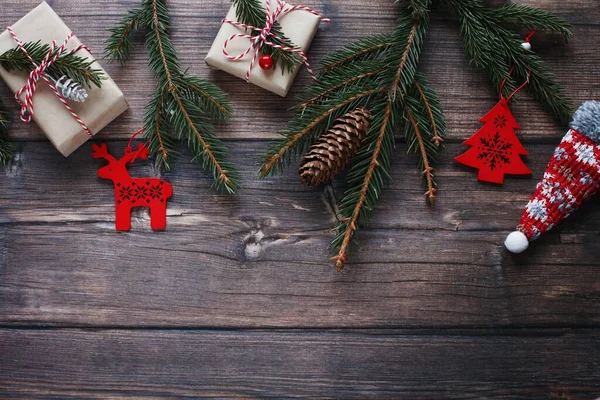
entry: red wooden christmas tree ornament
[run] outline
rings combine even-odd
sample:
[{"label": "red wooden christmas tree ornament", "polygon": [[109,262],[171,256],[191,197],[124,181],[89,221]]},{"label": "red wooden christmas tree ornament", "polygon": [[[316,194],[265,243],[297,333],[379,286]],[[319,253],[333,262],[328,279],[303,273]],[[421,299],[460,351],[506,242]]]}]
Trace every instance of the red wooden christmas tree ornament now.
[{"label": "red wooden christmas tree ornament", "polygon": [[528,154],[516,135],[515,130],[521,129],[510,111],[507,99],[503,97],[498,104],[479,121],[485,125],[477,133],[463,143],[472,147],[461,155],[455,158],[456,161],[467,166],[479,169],[478,177],[480,181],[503,184],[505,174],[516,175],[530,175],[530,171],[520,157]]},{"label": "red wooden christmas tree ornament", "polygon": [[136,158],[147,159],[149,152],[148,148],[143,144],[139,144],[137,150],[133,150],[128,146],[124,156],[118,160],[109,154],[106,144],[94,145],[92,147],[92,157],[97,158],[104,158],[109,164],[97,170],[99,177],[113,181],[114,185],[116,212],[116,230],[121,231],[129,231],[131,226],[131,209],[135,207],[146,207],[150,208],[151,228],[155,230],[164,230],[166,226],[166,212],[167,200],[173,193],[172,186],[166,181],[156,178],[132,178],[127,171],[127,165],[133,162]]}]

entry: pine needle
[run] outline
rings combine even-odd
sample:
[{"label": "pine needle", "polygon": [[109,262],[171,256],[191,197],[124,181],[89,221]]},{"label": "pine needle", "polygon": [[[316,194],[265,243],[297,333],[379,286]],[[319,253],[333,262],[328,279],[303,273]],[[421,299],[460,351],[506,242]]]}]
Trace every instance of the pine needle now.
[{"label": "pine needle", "polygon": [[353,61],[364,60],[374,60],[378,59],[380,55],[388,51],[394,44],[390,35],[378,35],[359,40],[358,42],[351,44],[344,48],[331,53],[322,62],[322,68],[318,78],[323,79],[328,72],[333,71],[337,74],[338,67],[347,66]]},{"label": "pine needle", "polygon": [[[102,81],[106,79],[106,75],[99,69],[90,67],[95,60],[77,55],[77,53],[65,53],[58,58],[45,72],[56,81],[63,76],[67,76],[81,85],[101,87]],[[32,71],[35,67],[24,53],[20,49],[15,47],[3,53],[0,57],[0,65],[8,71],[18,70],[28,72]],[[24,43],[24,46],[31,58],[39,65],[44,58],[48,55],[50,48],[49,44],[43,44],[39,41]]]},{"label": "pine needle", "polygon": [[9,162],[12,156],[12,151],[7,132],[10,124],[9,114],[5,108],[3,103],[0,101],[0,164],[5,165]]},{"label": "pine needle", "polygon": [[341,221],[336,228],[337,234],[333,241],[333,246],[339,249],[337,255],[331,259],[335,264],[338,272],[342,271],[348,259],[350,243],[361,222],[368,218],[375,202],[378,198],[384,178],[383,172],[389,168],[390,156],[393,146],[394,139],[391,127],[393,122],[392,115],[395,105],[392,101],[387,99],[380,125],[375,127],[375,134],[371,133],[369,143],[363,147],[355,159],[349,173],[350,182],[354,181],[356,185],[346,192],[340,206]]},{"label": "pine needle", "polygon": [[176,141],[185,140],[196,161],[212,176],[215,188],[220,192],[235,193],[239,186],[239,178],[235,166],[226,160],[229,156],[226,146],[213,135],[214,127],[213,122],[225,122],[231,116],[231,108],[226,94],[213,84],[201,78],[187,75],[182,69],[170,37],[171,20],[164,0],[144,0],[139,9],[131,10],[116,27],[110,29],[111,34],[107,41],[106,52],[111,59],[122,63],[126,62],[133,47],[132,35],[137,31],[143,31],[146,35],[146,47],[149,57],[149,67],[157,81],[156,92],[146,107],[144,118],[144,132],[149,141],[149,148],[158,167],[170,170],[176,157]]},{"label": "pine needle", "polygon": [[350,91],[340,94],[339,97],[322,104],[306,108],[306,115],[299,115],[295,123],[290,126],[287,131],[281,133],[285,138],[271,148],[265,157],[264,162],[258,174],[262,177],[270,176],[281,170],[283,164],[289,162],[292,155],[297,155],[305,151],[310,143],[314,141],[316,134],[320,133],[325,127],[330,125],[333,121],[342,115],[355,108],[372,96],[380,92],[379,89],[366,88],[364,91]]},{"label": "pine needle", "polygon": [[437,155],[442,149],[443,137],[445,133],[445,120],[440,102],[435,92],[423,74],[416,73],[413,85],[407,92],[405,98],[405,118],[408,122],[405,126],[405,135],[409,153],[417,155],[419,169],[421,170],[426,188],[425,196],[430,204],[434,204],[437,187],[435,180],[433,166]]},{"label": "pine needle", "polygon": [[[442,151],[446,124],[440,100],[424,75],[417,72],[420,51],[427,31],[430,11],[435,7],[443,6],[457,15],[466,58],[475,67],[485,69],[496,91],[506,78],[503,95],[508,95],[531,74],[529,89],[539,102],[560,122],[566,122],[571,116],[570,104],[561,85],[557,83],[553,74],[538,56],[521,48],[522,39],[518,31],[524,27],[558,33],[568,40],[571,36],[571,26],[564,20],[548,12],[525,5],[506,5],[491,9],[483,0],[398,0],[401,9],[397,27],[390,33],[365,38],[333,52],[324,58],[317,82],[312,84],[299,99],[294,118],[282,133],[283,138],[266,153],[260,173],[263,178],[277,173],[295,157],[306,151],[322,132],[327,130],[338,116],[358,106],[365,107],[372,112],[371,127],[365,143],[351,163],[346,177],[349,188],[342,199],[339,209],[340,217],[332,245],[337,253],[333,259],[339,272],[349,258],[351,244],[360,226],[364,226],[374,209],[385,183],[388,179],[395,133],[404,130],[408,151],[417,157],[418,167],[422,174],[428,202],[433,203],[437,190],[433,167],[437,155]],[[508,75],[512,65],[515,71]]]},{"label": "pine needle", "polygon": [[[45,72],[55,81],[59,80],[62,76],[66,76],[83,86],[92,87],[90,86],[102,87],[102,81],[108,77],[99,69],[92,68],[93,60],[86,57],[82,57],[74,53],[65,53],[56,59],[56,60]],[[28,73],[32,71],[36,66],[29,59],[19,48],[15,47],[6,51],[0,55],[0,65],[8,71],[22,71]],[[11,158],[12,151],[7,133],[9,124],[9,114],[0,102],[0,164],[6,164]],[[50,46],[37,41],[24,43],[24,47],[35,63],[39,65],[48,54],[50,50]],[[56,50],[52,54],[56,54]]]},{"label": "pine needle", "polygon": [[[500,90],[502,83],[506,78],[507,82],[502,95],[508,96],[517,85],[527,80],[528,75],[531,70],[530,84],[526,87],[546,110],[561,124],[567,124],[572,114],[571,102],[566,96],[566,91],[557,81],[547,65],[536,55],[531,52],[524,52],[521,46],[523,38],[503,25],[508,21],[561,33],[567,39],[571,37],[571,25],[550,13],[531,7],[523,7],[505,6],[498,9],[489,9],[479,0],[445,0],[451,10],[460,17],[461,33],[466,56],[473,66],[486,69],[496,90]],[[515,72],[512,76],[507,73],[514,66]]]},{"label": "pine needle", "polygon": [[514,4],[510,3],[494,9],[489,12],[490,16],[500,23],[505,24],[511,24],[520,27],[525,27],[529,29],[533,29],[557,33],[561,34],[567,41],[573,37],[572,25],[564,19],[544,10],[524,4]]},{"label": "pine needle", "polygon": [[131,50],[132,50],[134,45],[132,39],[133,35],[141,28],[140,23],[143,17],[144,10],[139,9],[128,10],[128,14],[124,17],[122,19],[116,27],[107,29],[111,34],[106,42],[105,54],[113,61],[117,61],[123,66],[129,58]]},{"label": "pine needle", "polygon": [[[266,23],[266,14],[261,2],[258,0],[232,0],[232,3],[236,6],[237,18],[239,22],[260,28],[264,27]],[[272,56],[274,63],[274,67],[281,62],[283,73],[290,73],[297,65],[301,64],[301,60],[296,53],[279,49],[269,46],[263,46],[261,52]],[[297,47],[284,34],[279,23],[275,22],[271,30],[272,36],[268,37],[270,41],[277,45],[292,47]],[[251,35],[258,35],[260,31],[253,31]]]},{"label": "pine needle", "polygon": [[[394,134],[401,125],[402,103],[407,89],[413,86],[422,42],[427,30],[427,19],[424,15],[415,20],[409,14],[403,14],[396,30],[391,34],[395,41],[392,48],[400,50],[400,57],[394,57],[397,63],[387,62],[389,68],[379,81],[383,83],[386,92],[385,101],[382,112],[374,111],[372,120],[376,129],[372,139],[360,151],[348,174],[348,182],[351,186],[342,200],[340,207],[341,221],[336,228],[337,234],[332,243],[339,252],[333,259],[339,272],[343,269],[349,253],[349,245],[360,225],[366,223],[378,199],[384,183],[389,175],[390,157],[394,142]],[[427,150],[423,148],[424,169],[427,173],[431,174]],[[433,183],[428,181],[429,192],[434,195]]]}]

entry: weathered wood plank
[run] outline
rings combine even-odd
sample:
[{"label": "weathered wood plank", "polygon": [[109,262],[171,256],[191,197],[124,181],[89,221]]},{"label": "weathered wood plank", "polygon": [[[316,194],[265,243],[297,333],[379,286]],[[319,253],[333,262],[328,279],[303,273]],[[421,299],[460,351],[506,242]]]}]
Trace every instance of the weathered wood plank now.
[{"label": "weathered wood plank", "polygon": [[[271,234],[268,229],[250,228],[240,236],[206,239],[195,231],[171,235],[170,239],[136,233],[121,237],[85,232],[70,232],[54,227],[28,227],[17,230],[2,230],[4,263],[0,272],[0,323],[7,325],[97,326],[274,327],[361,327],[580,326],[598,326],[600,320],[597,243],[590,240],[568,245],[546,245],[546,252],[523,259],[513,259],[500,249],[500,234],[485,235],[434,233],[365,233],[364,244],[347,273],[337,274],[323,261],[327,243],[321,236],[307,238],[307,233]],[[432,253],[426,258],[418,255],[424,252]]]},{"label": "weathered wood plank", "polygon": [[[0,326],[0,350],[0,397],[75,398],[171,397],[446,398],[594,398],[600,395],[600,341],[597,329],[570,331],[569,327],[599,327],[600,300],[597,198],[525,254],[514,258],[501,249],[505,234],[512,229],[565,128],[559,128],[526,96],[513,107],[529,152],[533,178],[508,179],[503,188],[477,184],[474,173],[450,161],[465,148],[457,143],[478,130],[477,119],[496,102],[484,74],[473,70],[465,63],[455,23],[435,17],[421,64],[441,96],[448,119],[450,145],[437,173],[441,191],[435,208],[425,207],[418,174],[400,142],[390,184],[368,229],[362,229],[360,246],[346,272],[337,275],[326,258],[334,216],[332,205],[344,190],[337,184],[334,192],[300,187],[293,167],[284,176],[262,181],[256,179],[256,163],[276,131],[286,126],[294,96],[310,79],[301,72],[289,97],[284,100],[221,72],[209,70],[202,60],[229,5],[229,0],[168,1],[174,21],[173,41],[190,72],[214,80],[231,95],[236,116],[216,133],[227,138],[244,177],[244,189],[238,197],[217,196],[209,189],[210,181],[184,153],[174,173],[166,175],[175,188],[166,233],[151,233],[146,211],[135,212],[133,232],[115,233],[111,186],[94,175],[99,162],[90,158],[88,144],[65,160],[45,140],[35,124],[14,123],[10,135],[17,140],[15,161],[0,176]],[[594,74],[600,61],[600,10],[592,1],[523,0],[564,16],[575,24],[576,39],[566,47],[541,36],[534,38],[534,48],[547,60],[576,102],[600,96],[600,86]],[[390,0],[302,0],[335,20],[319,32],[309,54],[314,63],[334,48],[366,35],[391,30],[395,19]],[[50,3],[86,44],[101,55],[106,30],[140,0],[54,2]],[[137,128],[154,84],[140,44],[127,68],[102,62],[126,94],[133,108],[100,134],[100,139],[128,138]],[[10,24],[38,4],[38,0],[4,0],[0,26]],[[239,328],[347,328],[358,332],[244,331]],[[132,330],[35,329],[43,326],[137,328]],[[230,328],[236,331],[143,329],[145,328]],[[144,163],[131,170],[139,176],[156,173]],[[0,99],[11,105],[11,94],[0,84]],[[494,329],[524,326],[541,331]],[[116,141],[112,148],[124,148],[124,142]],[[406,331],[368,328],[412,328]]]},{"label": "weathered wood plank", "polygon": [[172,331],[88,331],[66,330],[50,331],[0,330],[0,394],[7,397],[66,398],[200,397],[205,398],[326,398],[363,399],[367,398],[454,399],[476,398],[497,399],[592,399],[600,395],[600,337],[597,331],[550,334],[539,336],[511,334],[479,336],[468,333],[450,336],[399,334],[387,331],[367,333],[351,333]]},{"label": "weathered wood plank", "polygon": [[[294,103],[294,97],[310,80],[306,73],[301,72],[289,96],[285,100],[222,72],[210,71],[204,64],[203,59],[229,6],[229,0],[202,1],[201,10],[195,2],[174,1],[168,2],[174,19],[173,41],[180,54],[183,65],[191,67],[189,72],[212,79],[231,95],[235,115],[229,124],[217,128],[220,137],[242,138],[257,138],[274,137],[274,133],[285,126],[291,115],[289,109]],[[460,140],[469,137],[478,127],[477,120],[495,104],[496,95],[490,87],[484,74],[469,67],[463,57],[456,24],[438,19],[433,22],[422,60],[422,70],[429,74],[443,102],[448,119],[449,137]],[[600,54],[593,50],[600,46],[599,24],[600,10],[593,2],[581,0],[566,3],[559,0],[532,0],[527,3],[558,13],[575,24],[576,39],[568,46],[547,44],[536,48],[555,70],[559,80],[567,86],[568,94],[577,102],[600,95],[600,87],[593,74],[600,61]],[[393,10],[395,6],[388,0],[372,2],[340,0],[307,0],[302,2],[334,18],[332,25],[322,27],[309,53],[314,63],[334,48],[370,34],[389,31],[393,27],[396,16]],[[155,84],[148,71],[143,46],[140,42],[129,64],[126,68],[103,62],[109,73],[118,83],[130,101],[132,109],[101,133],[101,137],[128,137],[140,124],[144,107]],[[97,54],[101,54],[106,33],[105,29],[117,22],[127,9],[138,4],[137,0],[104,3],[85,0],[76,3],[56,1],[50,3],[64,19]],[[529,97],[525,96],[513,110],[526,131],[526,138],[538,139],[542,138],[555,139],[563,133]],[[16,1],[6,0],[0,20],[0,27],[10,24],[36,5],[38,0]],[[11,129],[11,136],[19,139],[42,137],[40,129],[15,123]],[[1,85],[0,98],[8,104],[13,101],[6,87]],[[540,44],[548,41],[536,38]],[[578,66],[574,80],[574,65]]]},{"label": "weathered wood plank", "polygon": [[[483,184],[477,181],[477,171],[455,163],[452,159],[469,148],[460,144],[448,144],[438,164],[435,175],[439,185],[438,200],[434,207],[426,207],[423,185],[413,156],[405,154],[406,144],[398,141],[391,171],[392,179],[384,191],[376,212],[369,225],[373,229],[385,229],[467,231],[508,231],[514,228],[526,203],[535,189],[555,148],[555,144],[526,144],[530,155],[524,159],[534,174],[526,177],[507,177],[504,186]],[[209,189],[212,181],[196,163],[189,163],[190,155],[184,151],[177,162],[174,172],[163,175],[174,185],[175,195],[169,204],[169,229],[178,229],[197,223],[200,216],[213,219],[215,224],[226,224],[229,220],[254,215],[265,220],[276,220],[276,225],[290,229],[329,229],[335,220],[331,205],[343,195],[342,178],[332,187],[306,187],[300,184],[297,172],[297,163],[292,163],[281,176],[260,180],[257,175],[261,153],[269,146],[268,142],[231,141],[232,158],[240,166],[243,188],[237,196],[222,196]],[[89,143],[66,159],[45,142],[21,142],[15,145],[15,160],[0,175],[0,222],[6,224],[23,224],[77,222],[106,222],[105,229],[111,232],[113,217],[112,187],[110,183],[97,177],[96,171],[105,161],[92,159]],[[600,213],[595,211],[600,200],[599,196],[561,224],[561,233],[595,231],[600,223]],[[132,176],[153,176],[157,173],[148,162],[139,161],[129,168]],[[116,141],[109,144],[111,151],[118,154],[125,148],[126,142]],[[140,223],[137,229],[144,229],[144,224]]]},{"label": "weathered wood plank", "polygon": [[[596,326],[600,321],[597,231],[599,215],[594,208],[595,201],[554,232],[547,234],[525,255],[513,258],[502,249],[503,238],[514,226],[553,149],[554,145],[531,145],[529,164],[534,170],[534,179],[508,179],[504,189],[477,184],[474,173],[451,162],[448,158],[464,149],[461,145],[451,145],[438,173],[441,186],[439,203],[433,210],[424,205],[418,174],[411,158],[404,156],[394,164],[392,188],[387,190],[369,228],[361,231],[359,248],[345,274],[336,274],[327,259],[333,216],[322,190],[302,188],[294,171],[272,180],[258,181],[253,159],[265,142],[231,141],[234,157],[242,162],[245,188],[238,197],[218,196],[208,188],[209,182],[194,164],[178,163],[176,173],[167,176],[176,190],[169,207],[168,232],[150,233],[147,212],[136,212],[132,233],[115,233],[111,184],[94,176],[100,162],[81,150],[65,161],[47,142],[20,143],[16,162],[0,179],[0,233],[0,322],[15,325],[27,324],[125,326],[255,327],[486,326],[534,325],[539,326]],[[145,165],[133,169],[138,177],[153,172]],[[111,148],[124,148],[125,142],[112,142]]]}]

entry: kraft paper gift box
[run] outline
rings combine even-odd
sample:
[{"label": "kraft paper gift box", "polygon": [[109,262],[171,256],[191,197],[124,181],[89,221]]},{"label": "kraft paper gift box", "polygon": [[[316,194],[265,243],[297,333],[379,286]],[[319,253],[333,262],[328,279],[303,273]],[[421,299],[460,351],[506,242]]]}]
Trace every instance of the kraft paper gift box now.
[{"label": "kraft paper gift box", "polygon": [[[38,86],[33,96],[34,112],[33,119],[44,132],[51,142],[66,157],[89,139],[88,135],[61,102],[44,81],[40,79]],[[128,108],[128,104],[123,94],[114,82],[105,72],[106,79],[102,81],[102,88],[84,86],[89,96],[83,104],[69,101],[70,105],[84,122],[94,135],[98,132]],[[54,38],[59,47],[72,30],[67,26],[47,3],[43,2],[12,26],[17,37],[24,43],[41,41],[50,44]],[[0,67],[0,75],[15,94],[27,81],[28,74],[20,71],[7,72],[4,68]],[[4,31],[0,36],[0,55],[8,50],[16,47],[16,43],[8,31]],[[68,49],[76,48],[81,42],[75,35],[68,43]],[[80,49],[76,55],[94,60],[93,56],[85,49]],[[103,70],[98,61],[93,61],[91,68]]]},{"label": "kraft paper gift box", "polygon": [[[222,50],[225,41],[233,35],[246,32],[241,28],[228,23],[223,23],[205,59],[206,63],[212,67],[226,72],[245,80],[248,67],[255,51],[251,52],[242,59],[235,61],[227,59]],[[306,53],[319,27],[321,20],[319,16],[303,10],[296,10],[280,16],[277,20],[284,35]],[[282,72],[281,62],[276,67],[270,70],[263,70],[256,61],[250,75],[250,83],[282,96],[286,96],[300,68],[306,70],[303,63],[296,65],[291,72]],[[252,44],[249,39],[238,37],[229,43],[227,50],[230,55],[237,55],[244,52]],[[236,14],[236,8],[233,4],[226,17],[228,20],[238,21]],[[276,0],[271,0],[271,9],[276,8]],[[259,0],[264,8],[268,0]],[[287,3],[286,8],[291,7]]]}]

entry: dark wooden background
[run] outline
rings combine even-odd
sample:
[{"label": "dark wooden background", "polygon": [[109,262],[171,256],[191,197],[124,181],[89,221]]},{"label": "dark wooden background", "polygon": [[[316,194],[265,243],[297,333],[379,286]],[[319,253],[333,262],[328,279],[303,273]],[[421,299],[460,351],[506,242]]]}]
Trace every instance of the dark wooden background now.
[{"label": "dark wooden background", "polygon": [[[303,71],[285,100],[204,65],[203,59],[229,6],[229,0],[172,0],[173,39],[185,67],[218,83],[231,96],[236,116],[217,133],[226,139],[243,173],[243,189],[237,197],[219,196],[209,189],[210,181],[184,153],[173,172],[165,175],[176,190],[168,209],[168,231],[151,233],[147,211],[136,211],[131,233],[115,233],[113,195],[110,183],[95,177],[99,162],[91,158],[88,143],[66,160],[52,147],[35,124],[13,124],[15,159],[0,175],[0,396],[11,398],[203,397],[226,398],[263,397],[439,399],[455,398],[593,399],[600,396],[600,199],[591,202],[570,219],[535,243],[525,255],[511,256],[502,248],[503,239],[515,226],[555,146],[565,132],[525,94],[514,107],[534,175],[523,179],[508,178],[503,188],[479,184],[475,173],[450,161],[465,149],[460,143],[479,128],[478,120],[497,100],[483,72],[472,70],[464,60],[456,24],[439,15],[434,18],[421,63],[443,100],[449,127],[447,151],[438,169],[440,189],[437,206],[427,208],[414,159],[405,154],[405,143],[399,140],[392,170],[393,180],[384,193],[370,226],[360,231],[360,243],[344,273],[337,273],[327,258],[334,216],[331,205],[344,191],[302,188],[293,167],[280,177],[262,181],[257,178],[257,162],[277,130],[286,126],[294,96],[310,80]],[[600,13],[597,0],[523,0],[559,14],[575,24],[575,39],[567,46],[538,35],[532,45],[552,66],[576,103],[600,96]],[[303,1],[334,20],[319,32],[309,53],[315,63],[331,50],[365,35],[392,29],[396,7],[391,0],[309,0]],[[140,43],[127,68],[103,63],[131,102],[131,109],[97,136],[119,150],[138,127],[154,83],[148,71],[146,55]],[[84,42],[101,55],[107,28],[139,1],[54,0],[49,2]],[[9,25],[38,4],[37,0],[2,0],[0,26]],[[132,169],[137,176],[156,174],[147,163]],[[2,85],[0,96],[17,113],[8,90]]]}]

